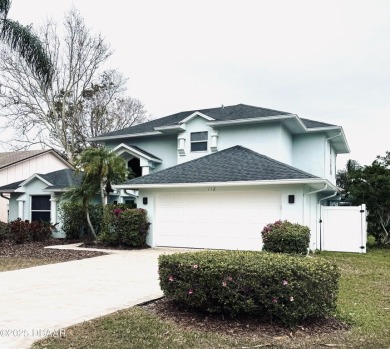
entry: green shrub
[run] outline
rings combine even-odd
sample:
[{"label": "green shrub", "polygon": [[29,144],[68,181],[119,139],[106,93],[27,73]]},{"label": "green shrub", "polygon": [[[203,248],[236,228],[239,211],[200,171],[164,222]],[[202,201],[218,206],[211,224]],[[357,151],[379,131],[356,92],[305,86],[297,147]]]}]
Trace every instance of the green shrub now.
[{"label": "green shrub", "polygon": [[44,241],[50,239],[52,235],[50,223],[44,222],[34,221],[30,223],[28,220],[23,221],[19,218],[9,223],[9,236],[15,243],[20,244],[31,241]]},{"label": "green shrub", "polygon": [[264,316],[287,325],[295,324],[309,318],[319,318],[333,313],[336,307],[336,301],[338,289],[339,272],[337,266],[320,258],[302,257],[279,254],[249,251],[200,251],[202,252],[181,253],[169,255],[160,255],[159,263],[160,286],[167,298],[193,309],[235,317],[241,315]]},{"label": "green shrub", "polygon": [[[80,204],[70,202],[66,202],[61,205],[60,210],[60,214],[62,218],[62,226],[61,228],[65,234],[65,238],[70,240],[77,239],[83,239],[88,237],[90,233],[90,229],[87,221],[86,214],[84,207]],[[89,205],[89,211],[91,222],[97,233],[101,230],[102,212],[101,205]]]},{"label": "green shrub", "polygon": [[143,209],[134,209],[123,207],[116,205],[108,205],[105,207],[104,218],[104,228],[99,237],[99,241],[112,246],[123,246],[128,247],[141,248],[146,246],[146,238],[150,224],[147,219],[147,211]]},{"label": "green shrub", "polygon": [[287,221],[283,221],[279,220],[274,223],[271,223],[262,229],[263,251],[278,253],[299,254],[303,255],[307,254],[310,242],[310,228],[298,224],[294,224]]},{"label": "green shrub", "polygon": [[377,242],[376,241],[375,236],[374,236],[370,234],[367,236],[367,240],[366,245],[367,249],[371,249],[377,246]]},{"label": "green shrub", "polygon": [[0,241],[2,241],[6,240],[10,238],[10,233],[9,224],[4,222],[1,222],[0,220]]}]

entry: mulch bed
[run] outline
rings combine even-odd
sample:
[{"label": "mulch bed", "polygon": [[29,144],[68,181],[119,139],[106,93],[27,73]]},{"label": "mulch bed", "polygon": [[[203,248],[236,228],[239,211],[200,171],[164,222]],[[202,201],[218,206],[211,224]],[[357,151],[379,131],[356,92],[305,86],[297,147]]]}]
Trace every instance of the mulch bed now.
[{"label": "mulch bed", "polygon": [[327,333],[342,332],[350,329],[350,326],[332,317],[319,320],[308,321],[292,328],[287,328],[277,324],[273,323],[266,319],[262,319],[251,317],[247,317],[236,319],[224,318],[220,316],[191,311],[181,307],[170,301],[165,298],[163,298],[141,305],[141,307],[165,320],[171,320],[181,327],[191,329],[222,333],[230,336],[237,337],[279,339],[304,338]]},{"label": "mulch bed", "polygon": [[27,258],[42,259],[48,261],[59,262],[63,262],[105,255],[107,253],[95,251],[70,250],[68,249],[64,250],[60,249],[45,249],[44,246],[58,245],[71,243],[73,241],[67,241],[56,239],[52,239],[44,242],[30,242],[22,244],[16,244],[10,241],[4,241],[0,242],[0,257],[14,257]]}]

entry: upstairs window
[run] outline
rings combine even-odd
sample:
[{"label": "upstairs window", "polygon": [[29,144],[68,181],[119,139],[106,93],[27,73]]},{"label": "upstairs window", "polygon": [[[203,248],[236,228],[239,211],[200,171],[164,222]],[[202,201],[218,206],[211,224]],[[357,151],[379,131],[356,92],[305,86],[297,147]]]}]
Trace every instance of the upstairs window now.
[{"label": "upstairs window", "polygon": [[50,211],[51,205],[50,200],[50,196],[31,196],[31,221],[39,221],[50,222]]},{"label": "upstairs window", "polygon": [[202,151],[207,151],[208,132],[206,131],[204,132],[195,132],[191,133],[191,152]]}]

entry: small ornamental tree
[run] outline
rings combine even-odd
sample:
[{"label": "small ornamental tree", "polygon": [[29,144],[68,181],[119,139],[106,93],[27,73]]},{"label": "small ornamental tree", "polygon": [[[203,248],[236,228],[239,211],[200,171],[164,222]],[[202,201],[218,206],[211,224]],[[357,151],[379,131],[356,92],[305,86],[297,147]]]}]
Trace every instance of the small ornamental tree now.
[{"label": "small ornamental tree", "polygon": [[310,244],[310,230],[308,227],[298,224],[294,224],[286,220],[284,221],[278,220],[277,222],[271,223],[264,227],[261,233],[263,242],[263,250],[269,252],[295,254],[306,255]]}]

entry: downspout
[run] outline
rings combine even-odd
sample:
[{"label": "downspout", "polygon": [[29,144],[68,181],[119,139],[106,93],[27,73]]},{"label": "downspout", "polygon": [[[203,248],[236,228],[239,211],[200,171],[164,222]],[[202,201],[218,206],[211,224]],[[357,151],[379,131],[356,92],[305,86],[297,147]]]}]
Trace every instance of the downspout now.
[{"label": "downspout", "polygon": [[322,249],[322,214],[321,205],[321,201],[326,200],[333,197],[337,196],[339,194],[338,191],[335,191],[334,194],[328,196],[323,198],[319,199],[318,203],[319,207],[319,212],[320,216],[319,220],[320,226],[320,252]]},{"label": "downspout", "polygon": [[324,187],[320,189],[316,190],[306,193],[304,193],[304,198],[303,217],[303,221],[304,225],[306,223],[305,219],[306,207],[306,195],[311,195],[320,192],[325,191],[327,189],[328,185],[327,183],[324,183]]},{"label": "downspout", "polygon": [[[325,191],[328,187],[328,184],[326,183],[324,183],[324,187],[317,190],[316,190],[306,193],[303,194],[303,224],[306,225],[306,216],[307,204],[307,200],[306,196],[309,195],[315,194],[319,192]],[[316,235],[317,237],[317,234]],[[316,242],[317,244],[317,241]]]},{"label": "downspout", "polygon": [[342,135],[342,132],[340,132],[340,133],[336,135],[325,139],[324,144],[324,177],[326,180],[326,145],[328,141],[334,138],[338,137]]}]

